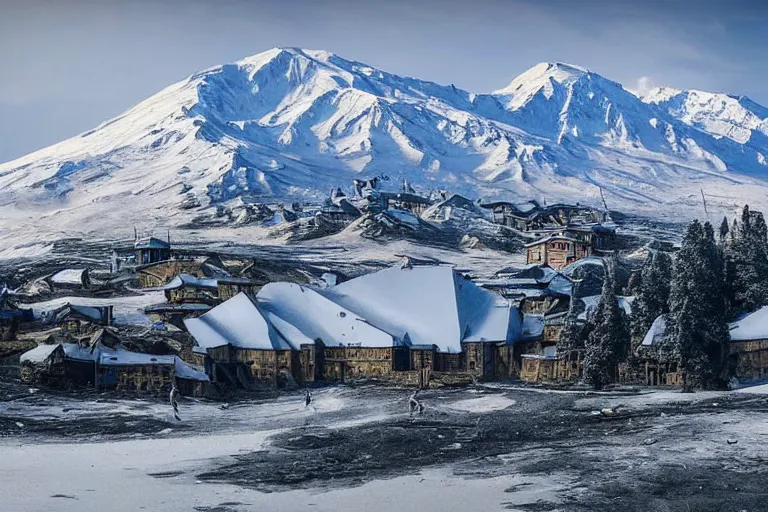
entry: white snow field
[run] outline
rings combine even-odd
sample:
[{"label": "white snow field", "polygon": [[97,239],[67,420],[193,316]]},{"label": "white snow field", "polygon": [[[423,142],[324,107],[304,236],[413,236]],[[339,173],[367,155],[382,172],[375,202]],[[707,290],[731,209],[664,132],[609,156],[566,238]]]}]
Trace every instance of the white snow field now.
[{"label": "white snow field", "polygon": [[295,199],[322,200],[333,185],[350,189],[353,177],[387,176],[389,186],[398,186],[403,178],[424,191],[443,189],[476,197],[581,202],[599,206],[602,186],[609,208],[678,220],[702,214],[701,190],[714,217],[746,203],[761,207],[767,206],[768,111],[747,98],[695,91],[657,91],[641,100],[618,84],[588,70],[561,63],[539,63],[496,92],[476,94],[422,80],[394,75],[323,51],[276,48],[236,62],[199,72],[171,86],[92,130],[0,166],[0,235],[5,243],[0,256],[35,254],[50,240],[74,236],[127,237],[135,225],[143,230],[181,226],[220,203]]}]

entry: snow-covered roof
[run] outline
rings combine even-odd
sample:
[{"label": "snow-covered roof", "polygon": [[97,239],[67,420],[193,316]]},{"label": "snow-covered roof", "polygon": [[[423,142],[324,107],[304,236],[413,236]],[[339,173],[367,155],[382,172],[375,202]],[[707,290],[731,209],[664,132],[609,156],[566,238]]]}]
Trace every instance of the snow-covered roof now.
[{"label": "snow-covered roof", "polygon": [[190,365],[182,360],[176,355],[174,364],[176,377],[189,380],[204,381],[209,381],[208,375],[204,372]]},{"label": "snow-covered roof", "polygon": [[751,313],[745,315],[736,321],[729,324],[731,341],[739,341],[768,339],[768,305],[763,307]]},{"label": "snow-covered roof", "polygon": [[553,241],[561,241],[576,242],[585,244],[589,243],[578,240],[572,233],[565,232],[564,234],[557,234],[544,237],[533,241],[524,245],[524,247],[530,247]]},{"label": "snow-covered roof", "polygon": [[544,326],[544,315],[540,314],[525,314],[523,318],[522,329],[522,334],[523,339],[534,339],[539,337],[543,334]]},{"label": "snow-covered roof", "polygon": [[294,348],[285,338],[281,336],[265,318],[255,303],[244,293],[240,293],[234,297],[217,306],[198,318],[185,319],[184,324],[200,346],[207,348],[213,348],[229,344],[237,348],[255,350],[290,350]]},{"label": "snow-covered roof", "polygon": [[413,345],[437,345],[440,351],[454,353],[461,352],[461,341],[498,321],[487,317],[496,314],[495,295],[478,287],[473,283],[446,266],[416,266],[411,268],[398,266],[356,278],[323,291],[328,298],[363,317],[369,322],[383,330],[403,339],[407,335]]},{"label": "snow-covered roof", "polygon": [[[294,326],[307,338],[313,340],[320,339],[325,345],[336,346],[391,347],[406,339],[401,335],[397,341],[392,333],[370,324],[367,319],[312,289],[294,283],[276,282],[265,285],[257,295],[258,304],[266,311],[273,313],[285,322]],[[338,289],[340,285],[328,289],[328,291]],[[285,333],[289,338],[293,334]]]},{"label": "snow-covered roof", "polygon": [[159,288],[162,290],[174,290],[183,288],[188,286],[191,287],[202,288],[217,289],[218,285],[217,279],[211,278],[199,278],[195,276],[187,274],[179,274],[172,279],[169,283]]},{"label": "snow-covered roof", "polygon": [[20,362],[22,363],[26,362],[31,363],[42,363],[46,361],[61,344],[42,344],[24,353],[20,357]]},{"label": "snow-covered roof", "polygon": [[469,334],[461,341],[468,342],[500,342],[515,341],[521,338],[523,329],[522,323],[517,308],[507,304],[489,308],[487,314],[483,320],[470,327]]},{"label": "snow-covered roof", "polygon": [[208,311],[213,308],[211,305],[198,303],[188,303],[163,303],[150,305],[144,308],[144,313],[154,313],[178,311],[185,312],[191,312]]},{"label": "snow-covered roof", "polygon": [[90,347],[80,345],[76,343],[64,343],[62,345],[67,359],[82,361],[87,361],[91,362],[97,359],[100,353],[100,348],[97,346],[92,353]]},{"label": "snow-covered roof", "polygon": [[154,237],[149,237],[147,238],[143,238],[135,241],[134,248],[137,249],[166,249],[170,248],[170,243]]},{"label": "snow-covered roof", "polygon": [[156,355],[129,351],[120,347],[113,349],[102,347],[99,353],[99,364],[102,366],[129,366],[138,365],[142,366],[147,365],[175,365],[175,355]]},{"label": "snow-covered roof", "polygon": [[418,228],[420,224],[418,219],[415,215],[408,211],[395,208],[388,208],[385,213],[394,218],[398,221],[408,225],[414,228]]},{"label": "snow-covered roof", "polygon": [[[600,296],[601,295],[585,296],[581,298],[585,306],[585,310],[579,314],[577,318],[581,320],[586,320],[593,315],[599,302]],[[617,296],[617,302],[620,308],[623,310],[626,315],[632,315],[632,304],[635,300],[635,296]]]},{"label": "snow-covered roof", "polygon": [[300,331],[297,327],[283,319],[278,315],[265,309],[261,311],[265,317],[272,325],[282,337],[286,339],[292,346],[298,349],[301,345],[314,344],[314,340],[310,338]]},{"label": "snow-covered roof", "polygon": [[84,276],[87,272],[87,269],[65,269],[58,272],[51,277],[51,281],[55,284],[60,284],[79,285],[83,283]]},{"label": "snow-covered roof", "polygon": [[657,345],[665,334],[667,326],[666,321],[666,315],[660,315],[655,319],[641,343],[642,346],[650,346]]},{"label": "snow-covered roof", "polygon": [[603,266],[602,258],[590,256],[574,261],[559,271],[552,271],[547,289],[555,293],[570,296],[572,293],[572,283],[571,279],[575,271],[579,268],[585,265],[596,265]]}]

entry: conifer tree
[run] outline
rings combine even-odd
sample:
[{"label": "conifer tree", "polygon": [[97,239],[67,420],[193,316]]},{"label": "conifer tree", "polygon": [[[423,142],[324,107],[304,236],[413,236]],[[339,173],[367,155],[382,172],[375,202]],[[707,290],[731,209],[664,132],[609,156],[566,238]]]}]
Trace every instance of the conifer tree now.
[{"label": "conifer tree", "polygon": [[616,263],[612,260],[604,260],[605,274],[602,291],[593,320],[594,327],[587,337],[583,365],[584,379],[596,389],[601,389],[613,380],[618,362],[625,358],[628,350],[628,335],[624,322],[623,314],[618,305],[615,289],[616,283]]},{"label": "conifer tree", "polygon": [[723,286],[724,282],[723,261],[715,242],[713,228],[708,222],[703,226],[697,221],[693,221],[687,229],[675,261],[669,304],[670,310],[665,348],[678,360],[683,382],[683,391],[690,391],[699,386],[707,388],[721,386],[725,381],[726,353],[729,339]]},{"label": "conifer tree", "polygon": [[640,272],[641,277],[633,305],[631,324],[631,334],[634,339],[642,339],[657,317],[668,312],[668,305],[672,268],[672,261],[668,254],[658,250],[650,253],[646,259]]},{"label": "conifer tree", "polygon": [[582,265],[575,270],[572,276],[573,281],[569,308],[557,345],[558,353],[566,353],[576,350],[584,349],[586,339],[592,329],[593,325],[591,321],[577,318],[587,309],[582,298],[595,294],[595,287],[602,289],[602,283],[604,279],[604,271],[602,266],[594,265]]},{"label": "conifer tree", "polygon": [[726,216],[724,216],[720,226],[719,233],[719,243],[721,247],[725,247],[730,229],[728,220]]},{"label": "conifer tree", "polygon": [[745,206],[742,213],[741,222],[735,225],[731,232],[731,239],[725,250],[726,267],[726,278],[732,294],[733,307],[740,311],[751,312],[768,303],[768,231],[763,215],[758,212],[750,211],[749,207]]}]

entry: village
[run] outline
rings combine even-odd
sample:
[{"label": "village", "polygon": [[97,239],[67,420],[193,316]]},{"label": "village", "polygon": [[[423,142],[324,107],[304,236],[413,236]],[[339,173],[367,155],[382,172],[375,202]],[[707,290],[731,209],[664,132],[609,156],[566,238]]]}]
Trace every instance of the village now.
[{"label": "village", "polygon": [[[311,264],[188,243],[167,229],[98,247],[83,265],[24,265],[0,293],[0,429],[11,440],[83,442],[83,458],[62,454],[57,459],[93,479],[119,479],[145,448],[156,453],[136,489],[150,489],[168,509],[244,511],[272,496],[292,511],[294,499],[334,507],[336,492],[360,502],[392,499],[390,484],[418,493],[413,477],[462,490],[473,484],[461,475],[472,474],[493,488],[480,501],[491,507],[505,496],[514,510],[604,510],[621,494],[647,510],[660,500],[683,507],[697,502],[703,510],[727,497],[745,511],[764,501],[761,434],[768,361],[768,310],[759,289],[740,279],[742,259],[730,271],[727,353],[719,362],[724,382],[698,380],[693,394],[682,393],[693,380],[690,362],[669,346],[676,314],[673,297],[684,268],[673,264],[681,254],[693,259],[688,232],[680,243],[629,236],[609,211],[580,205],[472,201],[460,196],[422,197],[405,184],[401,192],[378,195],[367,181],[354,183],[362,192],[349,199],[336,189],[315,215],[322,220],[332,210],[346,230],[365,217],[378,226],[372,241],[385,249],[393,240],[450,232],[457,253],[509,249],[509,259],[482,271],[437,259],[401,254],[387,262]],[[760,238],[761,213],[748,210],[717,232],[721,254],[734,254]],[[43,508],[51,500],[81,500],[88,511],[99,501],[85,498],[90,486],[69,478],[49,479],[37,482],[51,493],[32,500]],[[732,464],[721,485],[695,495],[680,493],[708,478],[707,464]],[[47,455],[24,444],[6,451],[18,468],[39,464]],[[283,218],[271,228],[295,233],[306,220],[285,220],[297,207],[274,209]],[[126,455],[106,457],[104,466],[88,466],[101,446],[126,449]],[[680,435],[712,448],[706,458],[688,453]],[[453,507],[461,495],[433,496],[430,503]],[[145,493],[127,491],[130,503],[147,503]],[[377,482],[391,482],[369,496],[357,495]],[[610,327],[611,311],[618,330],[613,336],[595,335]],[[601,470],[578,463],[585,455],[600,463]],[[616,486],[605,486],[602,471],[611,474]],[[672,477],[679,462],[690,470]],[[313,489],[325,489],[325,498],[313,497]],[[637,462],[628,465],[614,463],[629,457]],[[355,207],[359,216],[340,217]],[[654,477],[643,476],[650,464]]]},{"label": "village", "polygon": [[[349,215],[353,224],[365,216],[387,225],[417,226],[440,217],[446,220],[474,212],[519,239],[526,263],[500,269],[485,279],[440,261],[427,261],[405,255],[392,266],[353,277],[328,271],[316,276],[293,268],[267,269],[252,259],[204,250],[176,249],[168,232],[166,238],[134,236],[132,244],[116,244],[101,269],[62,268],[0,291],[0,350],[6,366],[16,364],[21,383],[58,389],[78,389],[164,395],[172,388],[187,396],[219,398],[238,392],[363,382],[420,388],[466,385],[491,381],[517,381],[530,385],[568,387],[582,384],[585,346],[567,346],[563,330],[570,321],[572,330],[588,325],[596,313],[609,261],[613,262],[615,300],[627,324],[632,323],[638,279],[657,254],[673,256],[676,246],[651,240],[642,245],[628,243],[608,211],[578,205],[498,202],[483,203],[456,196],[426,197],[404,183],[400,192],[380,191],[376,179],[354,181],[355,198],[347,198],[340,189],[334,190],[313,220],[323,225]],[[627,357],[612,366],[607,383],[634,386],[679,386],[683,383],[675,360],[661,356],[655,348],[664,333],[664,309],[638,329],[634,322]],[[768,310],[759,309],[731,323],[729,352],[730,378],[741,384],[763,379],[768,371]],[[116,316],[115,307],[129,312]]]}]

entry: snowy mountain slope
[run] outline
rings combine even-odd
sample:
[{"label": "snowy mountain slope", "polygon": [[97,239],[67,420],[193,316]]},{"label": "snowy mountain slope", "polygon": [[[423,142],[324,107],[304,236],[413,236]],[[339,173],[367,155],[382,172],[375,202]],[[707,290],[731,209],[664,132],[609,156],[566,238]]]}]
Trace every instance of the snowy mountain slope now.
[{"label": "snowy mountain slope", "polygon": [[657,87],[641,98],[644,102],[658,106],[670,115],[688,125],[693,126],[719,139],[726,138],[740,144],[753,148],[759,153],[758,158],[764,163],[768,146],[768,109],[743,96],[738,97],[729,95],[695,90],[683,91],[665,87]]},{"label": "snowy mountain slope", "polygon": [[542,63],[521,74],[506,87],[490,94],[472,94],[453,87],[392,74],[321,51],[276,48],[231,64],[211,68],[175,84],[89,132],[0,166],[0,201],[3,236],[21,244],[32,237],[77,236],[88,233],[125,236],[133,227],[180,226],[201,215],[211,215],[217,203],[324,198],[331,186],[349,187],[353,177],[388,176],[393,187],[403,178],[422,190],[446,189],[469,196],[598,203],[601,186],[611,208],[669,216],[698,214],[701,187],[710,196],[711,208],[730,209],[746,201],[765,202],[768,145],[759,121],[765,109],[746,100],[736,100],[745,113],[712,114],[752,132],[746,144],[742,135],[724,136],[718,123],[699,121],[671,106],[679,95],[669,92],[640,100],[617,84],[585,69],[558,63]]}]

